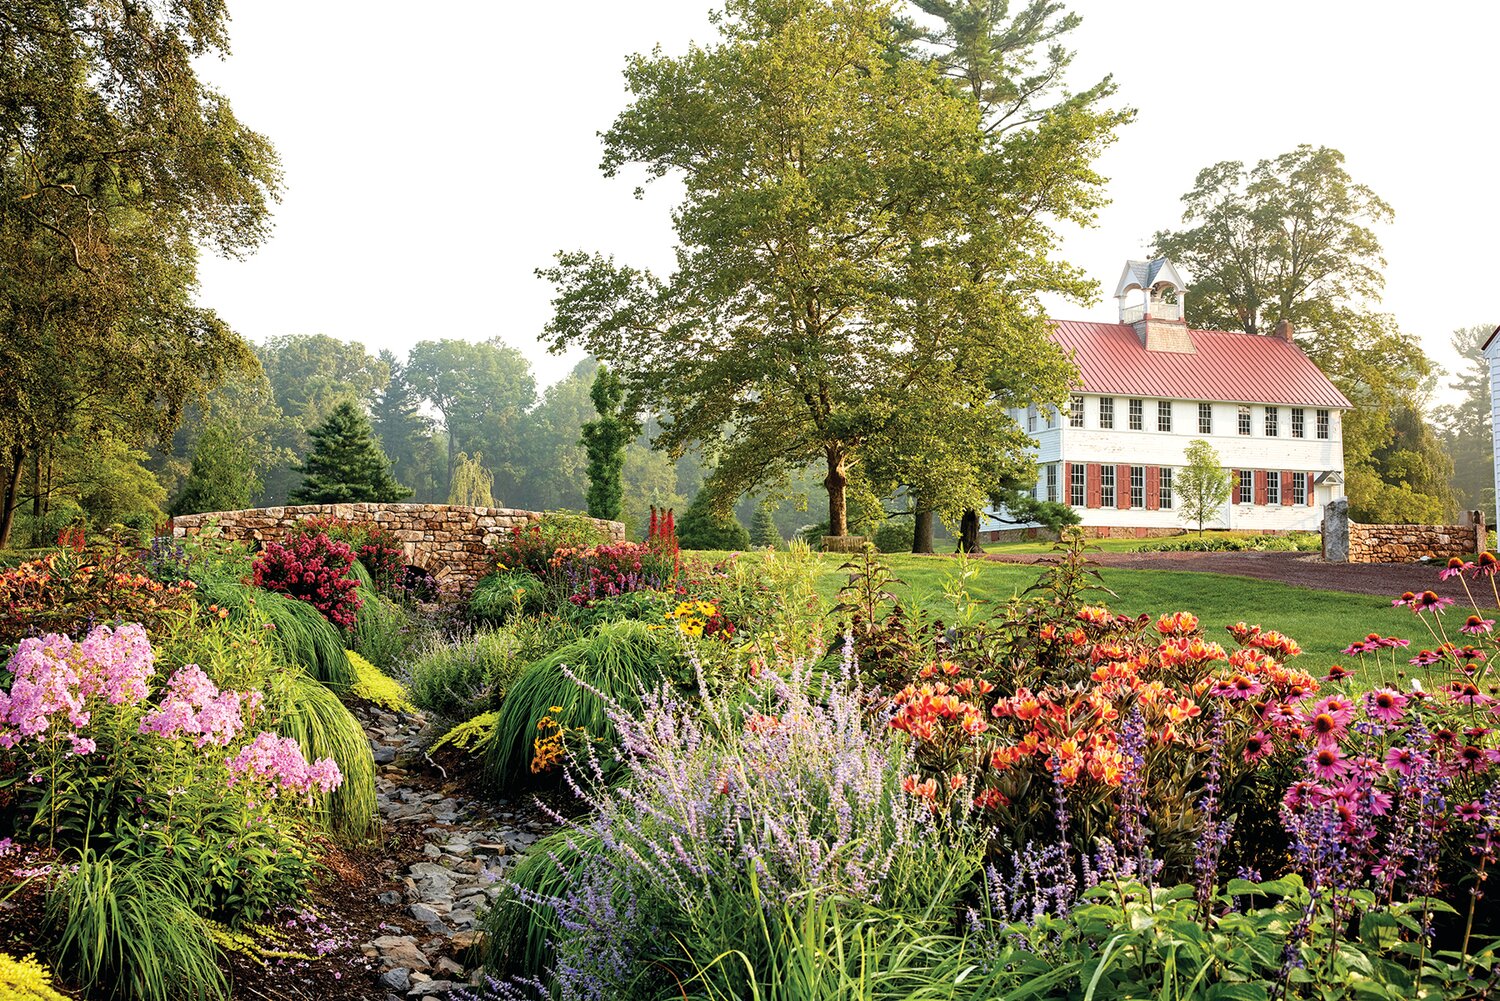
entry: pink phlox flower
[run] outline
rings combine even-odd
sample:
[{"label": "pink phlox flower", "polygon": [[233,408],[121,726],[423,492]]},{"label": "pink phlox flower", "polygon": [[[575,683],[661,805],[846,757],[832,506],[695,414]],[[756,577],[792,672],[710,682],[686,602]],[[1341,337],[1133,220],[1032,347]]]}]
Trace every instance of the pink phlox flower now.
[{"label": "pink phlox flower", "polygon": [[264,783],[272,797],[281,789],[308,795],[314,788],[326,793],[342,784],[342,776],[332,758],[322,758],[309,765],[296,740],[263,731],[248,745],[227,761],[231,774],[231,786],[241,777]]}]

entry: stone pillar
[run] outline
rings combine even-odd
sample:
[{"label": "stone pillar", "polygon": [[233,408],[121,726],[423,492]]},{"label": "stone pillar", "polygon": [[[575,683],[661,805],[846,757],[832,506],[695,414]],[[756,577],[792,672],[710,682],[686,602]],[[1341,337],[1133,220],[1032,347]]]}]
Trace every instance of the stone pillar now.
[{"label": "stone pillar", "polygon": [[1474,536],[1473,552],[1477,554],[1486,551],[1488,547],[1488,533],[1484,515],[1482,510],[1463,511],[1460,515],[1459,524],[1466,528],[1472,528]]},{"label": "stone pillar", "polygon": [[1344,498],[1338,498],[1325,505],[1322,529],[1322,543],[1324,559],[1331,562],[1349,562],[1349,551],[1350,521],[1348,514],[1348,501]]}]

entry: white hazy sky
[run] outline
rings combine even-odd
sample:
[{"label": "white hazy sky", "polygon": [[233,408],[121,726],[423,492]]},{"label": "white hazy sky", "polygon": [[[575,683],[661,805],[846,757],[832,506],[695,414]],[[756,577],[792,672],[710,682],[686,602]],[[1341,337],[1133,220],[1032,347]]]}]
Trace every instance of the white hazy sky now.
[{"label": "white hazy sky", "polygon": [[[657,270],[670,266],[672,189],[659,184],[635,201],[632,180],[601,177],[598,136],[626,101],[620,72],[627,54],[660,45],[669,53],[710,37],[709,0],[574,0],[570,4],[433,1],[417,5],[380,0],[241,0],[233,4],[233,55],[203,68],[246,122],[269,135],[281,153],[287,180],[272,239],[247,261],[204,259],[201,301],[254,341],[285,333],[323,333],[402,353],[417,339],[500,336],[532,357],[541,384],[560,378],[575,360],[548,355],[535,339],[549,315],[550,287],[532,274],[558,249],[597,249]],[[1392,203],[1397,218],[1380,232],[1388,262],[1384,307],[1448,370],[1458,365],[1447,338],[1456,327],[1500,321],[1500,126],[1494,42],[1500,35],[1500,5],[1487,0],[1258,0],[1158,0],[1152,3],[1073,0],[1085,21],[1072,37],[1077,85],[1114,73],[1122,101],[1140,112],[1101,163],[1112,199],[1092,230],[1065,230],[1063,253],[1103,285],[1103,300],[1093,308],[1059,305],[1055,316],[1113,320],[1112,286],[1126,257],[1139,256],[1153,232],[1180,222],[1180,200],[1200,168],[1225,159],[1256,161],[1310,142],[1343,150],[1350,173]]]}]

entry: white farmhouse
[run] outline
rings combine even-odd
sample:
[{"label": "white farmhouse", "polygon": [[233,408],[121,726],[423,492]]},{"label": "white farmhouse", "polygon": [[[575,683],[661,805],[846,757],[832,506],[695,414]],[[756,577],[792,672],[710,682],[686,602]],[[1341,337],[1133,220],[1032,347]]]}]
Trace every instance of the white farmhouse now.
[{"label": "white farmhouse", "polygon": [[1492,411],[1491,418],[1492,440],[1495,446],[1494,479],[1496,490],[1495,498],[1500,498],[1500,326],[1497,327],[1482,346],[1482,352],[1488,361],[1491,380],[1491,399]]},{"label": "white farmhouse", "polygon": [[[1038,467],[1037,498],[1068,503],[1080,513],[1086,534],[1142,537],[1179,531],[1184,527],[1174,503],[1173,478],[1185,464],[1185,447],[1195,439],[1208,440],[1232,474],[1232,493],[1213,527],[1269,532],[1320,529],[1323,504],[1343,495],[1342,415],[1352,405],[1293,341],[1291,325],[1284,321],[1269,335],[1189,329],[1183,318],[1187,288],[1176,268],[1167,258],[1127,262],[1117,288],[1119,323],[1053,321],[1054,337],[1073,356],[1081,380],[1066,413],[1035,408],[1014,414],[1034,439]],[[1017,527],[996,513],[983,525],[992,540]]]}]

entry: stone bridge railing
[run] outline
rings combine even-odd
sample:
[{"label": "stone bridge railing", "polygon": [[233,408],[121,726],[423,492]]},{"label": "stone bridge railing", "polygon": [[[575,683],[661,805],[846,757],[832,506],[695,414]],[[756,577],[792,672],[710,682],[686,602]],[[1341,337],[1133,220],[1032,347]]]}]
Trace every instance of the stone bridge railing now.
[{"label": "stone bridge railing", "polygon": [[1324,558],[1334,562],[1365,563],[1415,562],[1425,558],[1445,562],[1452,557],[1467,557],[1487,549],[1487,528],[1481,511],[1462,512],[1459,524],[1441,525],[1399,524],[1359,524],[1349,520],[1347,499],[1338,499],[1325,506],[1323,533]]},{"label": "stone bridge railing", "polygon": [[[462,594],[491,568],[486,551],[503,533],[539,520],[544,514],[525,510],[424,504],[349,503],[345,504],[285,506],[174,517],[171,531],[176,538],[198,533],[211,526],[225,538],[249,543],[283,539],[297,522],[314,517],[329,517],[377,525],[392,532],[402,544],[407,564],[424,570]],[[623,541],[626,532],[621,522],[594,520],[611,541]]]}]

